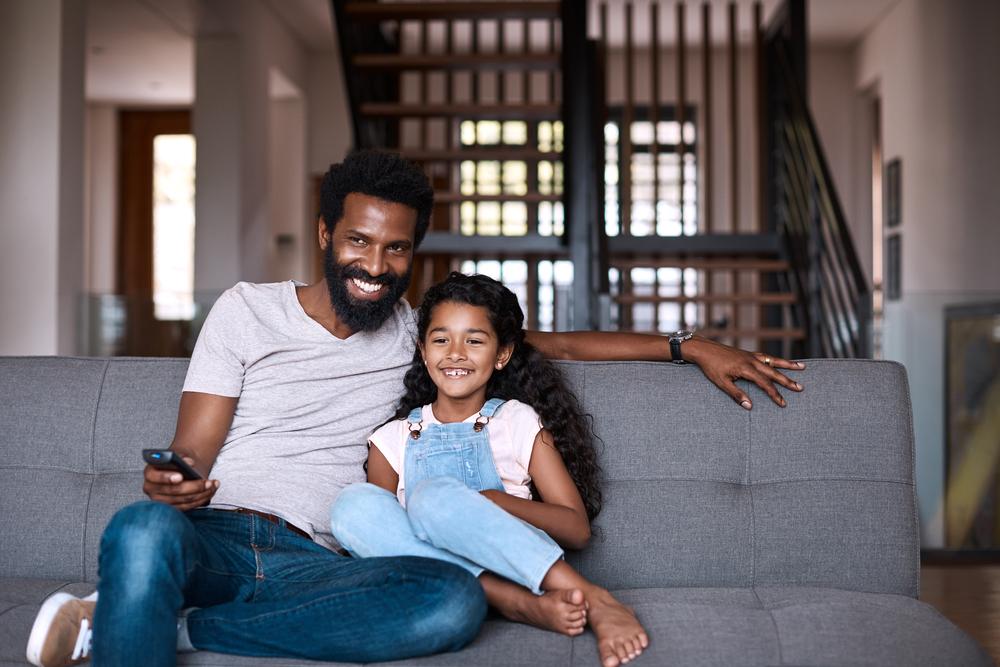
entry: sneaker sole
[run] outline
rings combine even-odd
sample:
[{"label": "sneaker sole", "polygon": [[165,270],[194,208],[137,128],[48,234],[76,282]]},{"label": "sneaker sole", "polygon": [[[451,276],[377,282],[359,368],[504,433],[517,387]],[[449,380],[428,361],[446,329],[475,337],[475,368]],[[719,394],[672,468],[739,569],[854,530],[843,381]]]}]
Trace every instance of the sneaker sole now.
[{"label": "sneaker sole", "polygon": [[27,645],[26,654],[28,662],[39,667],[42,667],[40,655],[49,630],[54,619],[62,605],[76,597],[68,593],[60,592],[52,595],[42,604],[32,628]]}]

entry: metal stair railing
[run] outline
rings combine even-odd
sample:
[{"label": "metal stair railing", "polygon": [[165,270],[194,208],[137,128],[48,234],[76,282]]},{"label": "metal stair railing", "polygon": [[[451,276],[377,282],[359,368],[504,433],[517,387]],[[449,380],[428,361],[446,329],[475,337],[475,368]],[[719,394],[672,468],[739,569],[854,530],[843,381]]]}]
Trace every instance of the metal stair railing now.
[{"label": "metal stair railing", "polygon": [[782,89],[781,101],[772,120],[774,180],[773,203],[777,229],[791,265],[789,279],[800,300],[796,320],[808,333],[807,354],[816,357],[868,357],[872,356],[871,327],[872,313],[871,292],[859,260],[814,123],[793,70],[791,59],[783,40],[779,39],[773,43],[774,72]]}]

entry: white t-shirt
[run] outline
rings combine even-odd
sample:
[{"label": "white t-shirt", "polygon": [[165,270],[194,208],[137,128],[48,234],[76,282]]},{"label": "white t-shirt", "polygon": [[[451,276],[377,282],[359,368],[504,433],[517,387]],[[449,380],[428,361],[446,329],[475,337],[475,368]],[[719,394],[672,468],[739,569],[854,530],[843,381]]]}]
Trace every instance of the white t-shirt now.
[{"label": "white t-shirt", "polygon": [[[507,494],[531,500],[530,485],[531,479],[528,469],[535,439],[542,428],[539,416],[532,407],[516,400],[511,400],[504,403],[490,421],[486,429],[496,468]],[[405,506],[405,485],[404,454],[407,443],[412,442],[407,419],[391,421],[374,432],[369,439],[382,453],[398,476],[397,499]],[[422,407],[423,428],[441,423],[434,415],[430,404]],[[477,419],[478,412],[463,421],[471,424]]]},{"label": "white t-shirt", "polygon": [[336,547],[329,526],[329,510],[340,490],[351,483],[365,481],[366,436],[392,416],[395,403],[404,391],[402,379],[414,356],[416,331],[413,309],[401,299],[390,318],[375,332],[358,332],[345,339],[337,338],[306,314],[297,297],[294,281],[267,284],[239,283],[217,299],[201,331],[189,367],[183,390],[238,398],[234,419],[210,474],[222,482],[209,507],[225,508],[244,507],[278,515],[305,531],[325,546]]}]

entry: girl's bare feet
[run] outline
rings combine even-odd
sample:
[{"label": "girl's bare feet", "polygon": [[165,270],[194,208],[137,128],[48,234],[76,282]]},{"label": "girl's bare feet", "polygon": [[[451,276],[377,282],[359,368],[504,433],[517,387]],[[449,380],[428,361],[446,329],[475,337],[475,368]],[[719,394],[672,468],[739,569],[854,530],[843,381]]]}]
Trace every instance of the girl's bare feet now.
[{"label": "girl's bare feet", "polygon": [[596,636],[602,667],[616,667],[637,657],[649,643],[648,636],[631,609],[617,601],[607,590],[589,582],[564,561],[557,561],[546,574],[540,586],[545,590],[563,590],[578,589],[583,591],[587,606],[589,623]]},{"label": "girl's bare feet", "polygon": [[588,614],[591,627],[597,637],[598,649],[601,661],[603,667],[617,667],[637,657],[649,643],[648,636],[631,609],[620,603],[607,591],[596,586],[587,591]]},{"label": "girl's bare feet", "polygon": [[576,636],[584,631],[588,616],[584,593],[578,589],[570,589],[549,591],[539,596],[525,588],[485,572],[480,578],[489,603],[500,611],[506,618],[570,636]]}]

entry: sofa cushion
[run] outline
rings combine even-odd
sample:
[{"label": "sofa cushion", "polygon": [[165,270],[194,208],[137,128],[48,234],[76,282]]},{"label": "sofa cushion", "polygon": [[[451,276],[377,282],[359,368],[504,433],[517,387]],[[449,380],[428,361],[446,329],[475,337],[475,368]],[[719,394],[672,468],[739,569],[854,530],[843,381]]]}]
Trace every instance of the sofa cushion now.
[{"label": "sofa cushion", "polygon": [[[615,595],[634,608],[653,639],[640,664],[661,665],[800,665],[991,665],[991,661],[978,645],[928,605],[905,596],[851,592],[827,588],[776,586],[760,586],[753,588],[683,588],[622,590]],[[398,665],[457,667],[468,665],[506,667],[599,665],[592,633],[572,638],[493,618],[487,621],[477,639],[463,651],[392,663]],[[90,593],[93,586],[52,580],[4,579],[0,581],[0,662],[22,663],[25,639],[42,599],[62,589],[80,596]],[[255,659],[204,652],[179,656],[179,665],[316,665],[311,661],[282,659]]]}]

